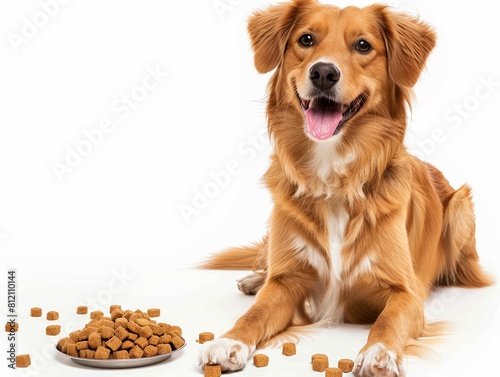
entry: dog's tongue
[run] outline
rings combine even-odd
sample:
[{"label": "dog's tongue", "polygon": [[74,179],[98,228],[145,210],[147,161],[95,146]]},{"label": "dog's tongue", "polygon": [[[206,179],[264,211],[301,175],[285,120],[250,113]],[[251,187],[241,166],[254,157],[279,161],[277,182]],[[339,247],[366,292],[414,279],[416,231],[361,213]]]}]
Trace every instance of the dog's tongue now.
[{"label": "dog's tongue", "polygon": [[314,138],[318,140],[325,140],[331,137],[334,133],[339,124],[342,119],[342,112],[339,106],[335,106],[329,101],[314,101],[317,103],[312,103],[310,107],[305,112],[306,119],[310,134]]}]

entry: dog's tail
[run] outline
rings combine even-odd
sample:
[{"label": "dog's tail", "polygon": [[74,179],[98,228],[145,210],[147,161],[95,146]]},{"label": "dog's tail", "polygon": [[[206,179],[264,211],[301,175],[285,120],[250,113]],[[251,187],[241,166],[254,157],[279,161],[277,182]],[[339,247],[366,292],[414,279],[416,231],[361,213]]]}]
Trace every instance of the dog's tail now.
[{"label": "dog's tail", "polygon": [[199,267],[203,269],[226,270],[239,270],[262,269],[261,263],[265,263],[264,259],[267,257],[267,237],[264,237],[260,242],[256,242],[246,247],[234,247],[215,254],[202,263]]},{"label": "dog's tail", "polygon": [[446,255],[446,267],[441,276],[440,283],[446,285],[466,287],[474,288],[492,285],[494,282],[482,269],[479,263],[479,257],[476,250],[475,227],[475,217],[471,194],[471,188],[467,185],[463,185],[450,196],[444,213],[442,241]]}]

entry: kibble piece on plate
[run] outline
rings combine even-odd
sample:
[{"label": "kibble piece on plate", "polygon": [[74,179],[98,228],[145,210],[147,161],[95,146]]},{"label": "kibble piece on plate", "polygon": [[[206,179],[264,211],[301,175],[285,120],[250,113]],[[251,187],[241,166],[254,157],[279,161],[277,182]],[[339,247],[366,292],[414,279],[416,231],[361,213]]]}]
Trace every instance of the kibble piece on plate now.
[{"label": "kibble piece on plate", "polygon": [[133,342],[141,348],[144,349],[149,343],[147,339],[143,337],[139,337]]},{"label": "kibble piece on plate", "polygon": [[106,347],[108,347],[111,351],[115,351],[119,349],[122,344],[121,340],[118,337],[114,336],[105,342]]},{"label": "kibble piece on plate", "polygon": [[79,357],[84,358],[90,359],[94,359],[95,357],[95,351],[90,349],[84,349],[79,351]]},{"label": "kibble piece on plate", "polygon": [[172,348],[170,344],[158,344],[157,346],[158,350],[158,354],[162,355],[163,354],[171,353],[172,352]]},{"label": "kibble piece on plate", "polygon": [[76,343],[71,343],[73,344],[68,344],[66,348],[66,352],[68,355],[76,357],[79,356],[79,353],[76,346]]},{"label": "kibble piece on plate", "polygon": [[97,331],[102,335],[100,336],[104,339],[109,339],[113,337],[114,335],[114,329],[112,328],[103,326],[103,327],[98,328],[98,330]]},{"label": "kibble piece on plate", "polygon": [[178,349],[182,347],[185,343],[185,341],[179,336],[173,336],[171,340],[171,344],[173,345],[174,349]]},{"label": "kibble piece on plate", "polygon": [[139,336],[143,337],[147,339],[151,336],[153,335],[153,331],[149,326],[145,326],[141,328],[138,333],[139,335]]},{"label": "kibble piece on plate", "polygon": [[111,313],[111,319],[114,320],[119,319],[117,318],[122,318],[124,314],[123,310],[119,309],[121,308],[115,308]]},{"label": "kibble piece on plate", "polygon": [[102,311],[98,310],[94,311],[93,310],[90,314],[90,318],[92,319],[96,319],[102,317],[103,317],[104,313]]},{"label": "kibble piece on plate", "polygon": [[156,356],[158,353],[158,348],[155,346],[151,345],[147,345],[144,349],[144,356],[147,357]]},{"label": "kibble piece on plate", "polygon": [[135,345],[129,352],[130,358],[140,358],[143,356],[144,352],[139,346]]},{"label": "kibble piece on plate", "polygon": [[121,350],[119,351],[114,351],[113,354],[113,358],[116,359],[128,359],[130,358],[129,353],[127,350]]},{"label": "kibble piece on plate", "polygon": [[101,334],[96,331],[92,332],[91,332],[88,337],[88,343],[90,348],[95,350],[96,349],[102,344],[102,341]]},{"label": "kibble piece on plate", "polygon": [[120,348],[123,350],[129,350],[134,347],[134,343],[130,340],[124,340]]},{"label": "kibble piece on plate", "polygon": [[78,351],[86,349],[89,349],[89,346],[88,341],[81,341],[76,343],[76,347]]},{"label": "kibble piece on plate", "polygon": [[100,359],[102,360],[109,359],[110,354],[111,350],[103,346],[99,346],[96,351],[94,357],[95,355],[95,359]]}]

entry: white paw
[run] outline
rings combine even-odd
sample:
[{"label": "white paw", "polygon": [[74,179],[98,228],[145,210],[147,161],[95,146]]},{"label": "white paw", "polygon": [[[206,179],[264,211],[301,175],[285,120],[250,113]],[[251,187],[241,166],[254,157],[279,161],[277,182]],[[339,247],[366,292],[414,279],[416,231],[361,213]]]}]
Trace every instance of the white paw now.
[{"label": "white paw", "polygon": [[404,377],[406,374],[406,359],[399,360],[396,352],[387,348],[383,343],[376,343],[364,352],[359,354],[356,359],[353,371],[354,376],[359,377]]},{"label": "white paw", "polygon": [[252,355],[255,347],[251,347],[239,341],[225,338],[221,338],[216,340],[204,343],[201,347],[199,355],[199,364],[203,369],[206,364],[219,364],[222,371],[236,371],[244,368],[247,362]]}]

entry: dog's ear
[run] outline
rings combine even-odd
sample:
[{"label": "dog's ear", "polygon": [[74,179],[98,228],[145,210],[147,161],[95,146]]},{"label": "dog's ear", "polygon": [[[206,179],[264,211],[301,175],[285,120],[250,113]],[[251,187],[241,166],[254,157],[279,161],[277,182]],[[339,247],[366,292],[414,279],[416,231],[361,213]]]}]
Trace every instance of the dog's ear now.
[{"label": "dog's ear", "polygon": [[266,73],[278,66],[284,54],[290,33],[300,13],[307,10],[309,6],[317,4],[316,0],[296,0],[272,6],[264,10],[254,13],[250,18],[248,24],[248,31],[250,38],[252,48],[254,52],[254,63],[258,72],[262,73]]},{"label": "dog's ear", "polygon": [[384,35],[387,53],[389,75],[395,83],[401,86],[409,88],[413,87],[417,81],[429,55],[436,43],[436,35],[430,26],[418,19],[405,14],[392,12],[386,6],[373,6],[379,15]]}]

